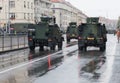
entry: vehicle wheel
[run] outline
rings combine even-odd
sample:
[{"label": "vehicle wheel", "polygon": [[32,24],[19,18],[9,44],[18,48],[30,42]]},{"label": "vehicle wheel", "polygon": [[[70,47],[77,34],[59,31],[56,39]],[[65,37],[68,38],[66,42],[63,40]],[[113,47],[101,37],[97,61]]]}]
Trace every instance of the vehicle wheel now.
[{"label": "vehicle wheel", "polygon": [[53,45],[49,48],[52,50],[55,50],[55,45]]},{"label": "vehicle wheel", "polygon": [[69,41],[71,40],[67,38],[67,43],[71,42]]},{"label": "vehicle wheel", "polygon": [[86,51],[87,50],[87,46],[82,46],[78,48],[80,49],[78,50],[82,51]]},{"label": "vehicle wheel", "polygon": [[80,49],[78,50],[83,51],[83,47],[82,46],[78,48]]},{"label": "vehicle wheel", "polygon": [[35,50],[35,46],[30,46],[29,49],[30,47],[30,51],[34,51]]},{"label": "vehicle wheel", "polygon": [[106,43],[104,46],[104,50],[106,50]]},{"label": "vehicle wheel", "polygon": [[44,46],[40,46],[39,51],[44,51]]},{"label": "vehicle wheel", "polygon": [[103,47],[100,47],[100,51],[103,51],[104,50]]},{"label": "vehicle wheel", "polygon": [[100,51],[105,51],[106,47],[106,45],[104,45],[100,47]]},{"label": "vehicle wheel", "polygon": [[58,50],[62,50],[62,42],[58,42]]},{"label": "vehicle wheel", "polygon": [[84,46],[83,49],[85,51],[87,51],[87,46]]}]

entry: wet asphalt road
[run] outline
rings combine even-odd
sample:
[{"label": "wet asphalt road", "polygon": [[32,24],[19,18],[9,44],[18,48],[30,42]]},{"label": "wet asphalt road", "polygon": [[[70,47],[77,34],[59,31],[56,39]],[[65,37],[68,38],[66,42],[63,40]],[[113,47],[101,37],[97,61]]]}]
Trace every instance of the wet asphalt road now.
[{"label": "wet asphalt road", "polygon": [[[117,42],[116,37],[112,35],[108,35],[108,39],[106,51],[105,52],[101,52],[100,53],[99,48],[92,47],[88,47],[87,50],[87,52],[82,52],[78,51],[78,49],[77,45],[70,46],[66,47],[64,47],[62,51],[51,52],[47,51],[46,52],[46,56],[33,59],[32,58],[34,57],[29,57],[27,61],[22,63],[18,65],[14,65],[14,66],[8,69],[7,68],[1,71],[0,74],[0,83],[120,83],[120,79],[119,81],[120,75],[120,59],[120,44],[118,43]],[[42,53],[30,53],[29,52],[30,56],[37,54],[35,55],[39,55]],[[45,53],[41,54],[44,55],[44,54]]]}]

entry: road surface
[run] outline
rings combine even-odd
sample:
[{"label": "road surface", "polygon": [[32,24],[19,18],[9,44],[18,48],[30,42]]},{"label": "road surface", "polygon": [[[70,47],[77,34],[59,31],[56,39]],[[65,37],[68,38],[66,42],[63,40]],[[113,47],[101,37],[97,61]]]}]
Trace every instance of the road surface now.
[{"label": "road surface", "polygon": [[[108,38],[106,50],[105,52],[100,52],[98,47],[89,47],[87,48],[87,52],[82,52],[78,50],[78,46],[77,45],[73,45],[65,47],[61,51],[57,51],[53,52],[48,51],[47,50],[45,54],[43,53],[44,56],[33,59],[29,57],[25,62],[18,64],[15,65],[8,68],[6,68],[0,72],[0,83],[120,83],[120,78],[119,80],[120,74],[120,64],[119,66],[120,60],[120,43],[117,43],[116,37],[115,36],[111,34],[112,35],[108,35]],[[40,55],[41,53],[34,52],[36,53],[30,53],[29,52],[30,56],[35,55]],[[27,52],[25,55],[27,56]]]}]

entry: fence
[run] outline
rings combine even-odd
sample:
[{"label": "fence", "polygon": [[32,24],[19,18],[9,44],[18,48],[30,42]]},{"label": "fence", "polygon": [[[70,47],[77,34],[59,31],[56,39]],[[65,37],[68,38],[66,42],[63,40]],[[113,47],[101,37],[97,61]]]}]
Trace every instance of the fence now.
[{"label": "fence", "polygon": [[0,52],[11,50],[19,49],[20,48],[24,48],[28,46],[27,35],[15,35],[17,36],[12,35],[10,36],[0,36]]}]

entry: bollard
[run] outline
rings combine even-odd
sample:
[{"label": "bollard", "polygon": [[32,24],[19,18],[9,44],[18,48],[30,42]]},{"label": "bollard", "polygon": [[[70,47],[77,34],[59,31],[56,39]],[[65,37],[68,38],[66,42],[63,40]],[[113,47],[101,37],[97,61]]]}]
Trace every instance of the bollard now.
[{"label": "bollard", "polygon": [[12,50],[12,36],[10,34],[10,42],[11,46],[10,44],[10,50]]},{"label": "bollard", "polygon": [[49,54],[48,57],[48,69],[51,69],[51,59]]},{"label": "bollard", "polygon": [[17,36],[18,47],[19,49],[19,36]]},{"label": "bollard", "polygon": [[2,36],[2,51],[4,51],[4,36]]},{"label": "bollard", "polygon": [[24,48],[25,46],[25,34],[24,36]]}]

